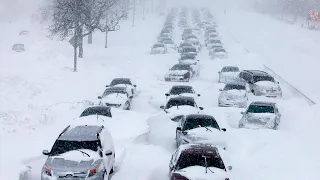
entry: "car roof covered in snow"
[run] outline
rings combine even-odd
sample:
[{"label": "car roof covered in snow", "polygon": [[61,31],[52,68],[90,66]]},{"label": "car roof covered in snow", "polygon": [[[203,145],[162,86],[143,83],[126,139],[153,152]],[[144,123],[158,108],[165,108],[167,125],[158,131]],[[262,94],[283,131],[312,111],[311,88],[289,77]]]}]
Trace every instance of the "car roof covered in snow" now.
[{"label": "car roof covered in snow", "polygon": [[272,102],[259,101],[255,101],[250,104],[250,105],[265,106],[275,106],[276,103]]},{"label": "car roof covered in snow", "polygon": [[58,139],[58,140],[73,141],[93,141],[98,140],[98,134],[102,131],[104,127],[103,126],[95,125],[77,125],[75,126],[68,126],[60,135]]},{"label": "car roof covered in snow", "polygon": [[171,97],[170,100],[183,100],[183,101],[187,100],[191,101],[195,101],[193,97],[187,96],[174,96],[176,97]]}]

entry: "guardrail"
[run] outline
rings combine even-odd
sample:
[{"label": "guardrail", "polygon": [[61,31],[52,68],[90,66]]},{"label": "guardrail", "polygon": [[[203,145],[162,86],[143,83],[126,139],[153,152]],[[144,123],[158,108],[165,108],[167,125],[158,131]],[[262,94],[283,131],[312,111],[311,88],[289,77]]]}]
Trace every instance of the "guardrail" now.
[{"label": "guardrail", "polygon": [[270,68],[264,64],[263,63],[263,67],[267,70],[273,74],[273,76],[277,77],[281,82],[285,84],[292,89],[295,93],[301,97],[311,106],[316,104],[316,102],[311,99],[295,87],[282,78],[281,76],[276,73]]}]

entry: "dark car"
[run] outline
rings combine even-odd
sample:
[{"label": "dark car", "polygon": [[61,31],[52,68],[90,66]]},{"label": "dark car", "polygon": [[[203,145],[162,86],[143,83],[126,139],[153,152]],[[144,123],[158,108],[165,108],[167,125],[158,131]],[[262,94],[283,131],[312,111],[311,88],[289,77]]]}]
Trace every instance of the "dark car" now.
[{"label": "dark car", "polygon": [[[176,150],[172,156],[169,164],[169,168],[170,180],[192,180],[196,179],[207,180],[215,179],[224,180],[229,180],[229,178],[225,164],[217,148],[212,146],[196,144],[190,144],[186,145],[182,145]],[[231,170],[231,166],[229,166],[227,170]],[[197,172],[196,174],[193,172]]]}]

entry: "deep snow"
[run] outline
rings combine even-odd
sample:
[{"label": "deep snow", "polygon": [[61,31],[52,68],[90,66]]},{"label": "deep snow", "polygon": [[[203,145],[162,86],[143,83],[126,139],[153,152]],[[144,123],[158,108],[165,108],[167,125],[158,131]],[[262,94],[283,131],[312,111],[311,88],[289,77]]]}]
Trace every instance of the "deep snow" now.
[{"label": "deep snow", "polygon": [[[0,34],[0,54],[0,76],[1,82],[0,103],[0,143],[0,179],[17,179],[21,168],[27,165],[32,166],[30,179],[39,179],[40,171],[45,157],[41,155],[42,149],[49,149],[60,131],[76,117],[102,93],[106,85],[115,77],[130,77],[135,79],[141,92],[133,101],[133,112],[114,111],[115,118],[106,124],[113,135],[116,147],[116,173],[111,177],[115,180],[131,179],[148,180],[163,180],[168,178],[168,166],[171,155],[175,148],[175,125],[159,108],[165,101],[165,94],[174,83],[163,82],[164,75],[171,66],[177,62],[178,54],[148,55],[162,26],[163,18],[149,14],[145,21],[141,20],[141,14],[137,13],[136,26],[132,28],[130,19],[121,23],[121,31],[110,33],[108,50],[104,48],[104,35],[98,33],[94,35],[94,45],[85,45],[85,58],[79,61],[79,72],[72,73],[72,47],[66,42],[49,41],[45,36],[45,30],[27,21],[1,24],[4,28]],[[190,83],[201,96],[198,101],[206,113],[213,115],[218,121],[221,127],[227,127],[226,135],[229,159],[233,166],[232,179],[244,180],[249,179],[273,180],[282,179],[300,180],[319,177],[320,159],[318,155],[320,148],[317,142],[319,122],[318,105],[311,107],[288,87],[282,83],[283,99],[273,99],[249,96],[250,101],[257,100],[277,101],[283,116],[278,131],[237,129],[238,122],[244,109],[236,108],[221,108],[217,106],[219,90],[224,84],[218,84],[218,72],[225,65],[237,65],[242,69],[263,69],[262,63],[268,63],[279,73],[292,75],[289,68],[283,68],[284,59],[272,54],[279,59],[266,59],[264,49],[277,50],[280,46],[273,47],[271,41],[265,39],[264,44],[260,44],[259,37],[254,35],[261,27],[254,27],[249,20],[246,28],[232,20],[234,16],[225,16],[216,10],[217,21],[221,25],[218,30],[230,57],[226,60],[210,60],[205,48],[199,55],[201,62],[200,76]],[[27,51],[22,53],[13,53],[10,48],[12,44],[23,40],[27,46]],[[248,48],[246,43],[241,40],[240,44],[236,41],[239,37],[236,32],[253,35],[242,38],[253,44]],[[25,37],[17,36],[21,29],[30,30],[30,35]],[[175,42],[179,44],[180,31],[175,31]],[[266,18],[256,14],[257,22]],[[282,27],[276,21],[268,20],[278,27]],[[296,45],[287,43],[288,51]],[[294,79],[295,84],[307,82]],[[272,29],[266,28],[275,34]],[[240,14],[245,17],[246,13]]]}]

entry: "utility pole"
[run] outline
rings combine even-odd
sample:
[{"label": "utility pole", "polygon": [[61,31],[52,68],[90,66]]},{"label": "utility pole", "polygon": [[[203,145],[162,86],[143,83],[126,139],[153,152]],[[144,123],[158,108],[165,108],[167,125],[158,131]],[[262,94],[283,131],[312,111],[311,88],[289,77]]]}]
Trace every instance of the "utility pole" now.
[{"label": "utility pole", "polygon": [[134,0],[133,11],[133,18],[132,27],[134,27],[135,23],[135,12],[136,4],[136,0]]}]

